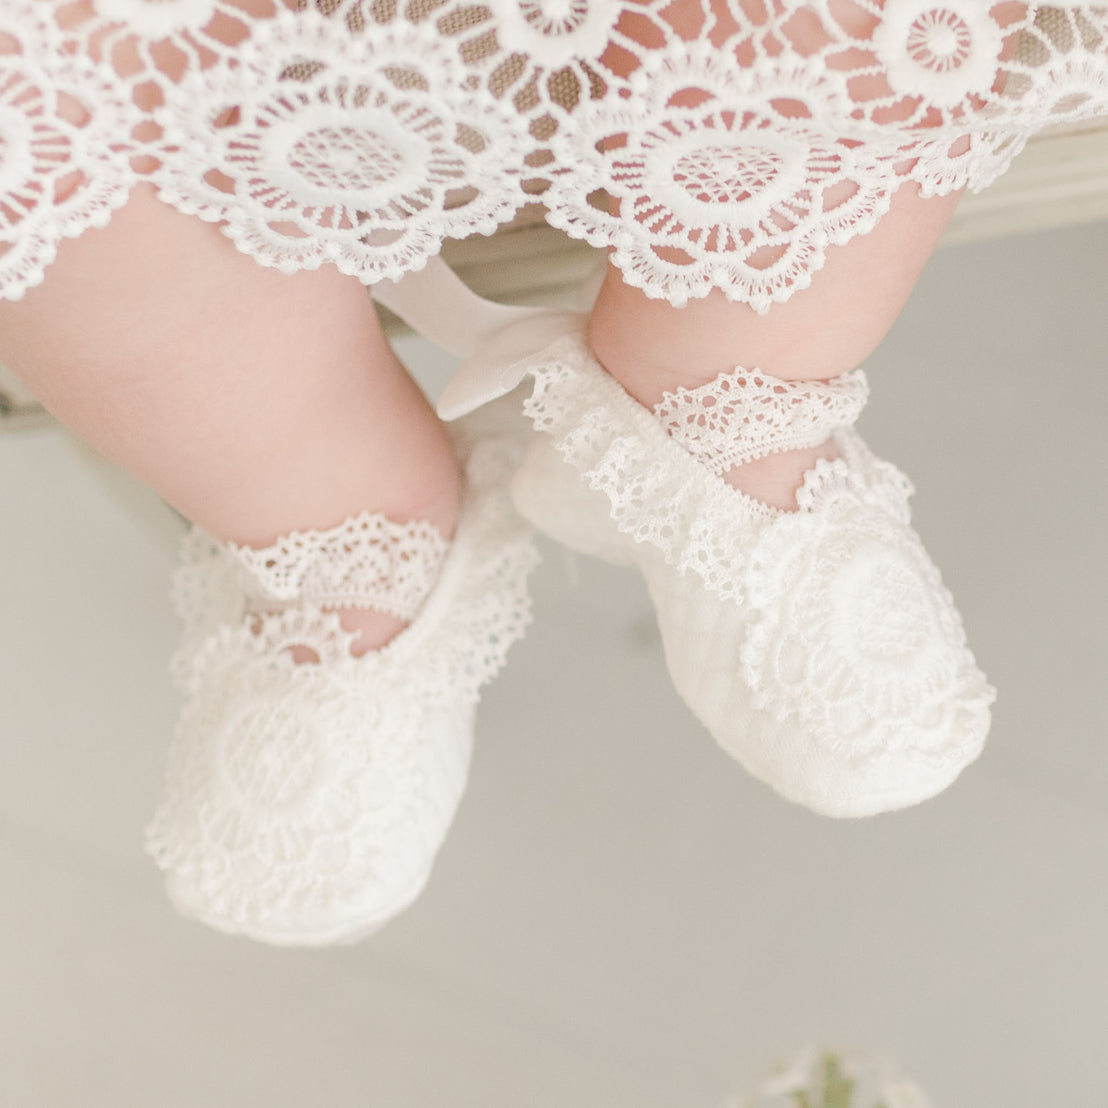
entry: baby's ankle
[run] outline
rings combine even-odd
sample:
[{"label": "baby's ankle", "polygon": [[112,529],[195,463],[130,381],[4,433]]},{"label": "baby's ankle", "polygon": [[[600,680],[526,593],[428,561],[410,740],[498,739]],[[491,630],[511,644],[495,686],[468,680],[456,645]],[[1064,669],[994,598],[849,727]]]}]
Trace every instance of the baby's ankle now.
[{"label": "baby's ankle", "polygon": [[834,430],[852,425],[865,404],[869,388],[860,369],[825,381],[783,380],[758,369],[750,370],[738,366],[695,388],[681,387],[665,394],[652,410],[670,436],[710,471],[753,498],[777,509],[797,510],[796,494],[804,482],[805,474],[822,459],[833,460],[838,456],[832,438]]},{"label": "baby's ankle", "polygon": [[[227,543],[225,547],[237,568],[252,613],[251,630],[257,635],[286,637],[282,625],[284,611],[299,610],[314,624],[320,611],[337,617],[341,631],[333,630],[336,637],[354,658],[383,647],[404,630],[421,609],[438,582],[449,551],[459,509],[456,492],[451,501],[439,506],[435,522],[419,517],[398,520],[369,509],[327,530],[292,531],[263,549]],[[318,651],[287,637],[283,646],[298,665],[321,662]]]},{"label": "baby's ankle", "polygon": [[780,452],[752,460],[729,470],[722,476],[726,482],[754,499],[773,507],[788,511],[797,511],[796,493],[804,483],[805,475],[820,459],[833,460],[839,456],[833,442],[829,440],[821,445]]},{"label": "baby's ankle", "polygon": [[390,614],[370,609],[348,608],[338,610],[342,627],[347,631],[358,635],[350,647],[351,654],[356,657],[383,647],[408,626],[408,621]]}]

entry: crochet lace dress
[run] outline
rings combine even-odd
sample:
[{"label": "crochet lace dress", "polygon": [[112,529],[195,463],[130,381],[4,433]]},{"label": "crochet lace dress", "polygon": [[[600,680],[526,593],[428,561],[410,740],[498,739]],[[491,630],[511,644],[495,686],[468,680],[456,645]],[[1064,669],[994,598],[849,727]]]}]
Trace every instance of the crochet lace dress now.
[{"label": "crochet lace dress", "polygon": [[989,185],[1037,129],[1108,113],[1108,4],[957,0],[6,0],[0,8],[0,297],[15,299],[44,278],[61,240],[106,223],[139,180],[151,181],[164,202],[219,226],[245,254],[288,273],[329,263],[369,284],[422,268],[448,238],[491,233],[524,203],[542,200],[552,225],[611,252],[628,282],[676,305],[716,289],[763,312],[808,284],[828,248],[874,228],[900,185],[911,180],[927,195]]}]

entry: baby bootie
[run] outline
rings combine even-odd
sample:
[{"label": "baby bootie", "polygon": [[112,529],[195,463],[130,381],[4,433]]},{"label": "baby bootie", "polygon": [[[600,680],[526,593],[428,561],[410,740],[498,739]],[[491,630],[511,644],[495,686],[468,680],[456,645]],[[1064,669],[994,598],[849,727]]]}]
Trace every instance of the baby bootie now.
[{"label": "baby bootie", "polygon": [[[425,522],[397,523],[369,511],[329,531],[298,531],[263,551],[222,543],[195,528],[186,538],[173,596],[186,630],[173,672],[187,699],[170,753],[164,798],[147,833],[148,848],[166,875],[170,898],[180,911],[222,931],[282,945],[320,945],[360,939],[406,908],[420,894],[467,782],[478,690],[497,673],[530,618],[525,580],[536,559],[529,531],[512,509],[505,487],[514,445],[501,437],[468,438],[457,435],[466,473],[461,514],[452,542]],[[333,608],[369,607],[411,622],[383,648],[357,658]],[[291,647],[307,648],[311,661],[293,661]]]},{"label": "baby bootie", "polygon": [[[701,388],[669,394],[652,413],[632,398],[594,361],[585,342],[582,325],[511,368],[509,381],[534,376],[534,390],[523,406],[538,432],[511,484],[515,505],[535,526],[575,549],[639,567],[654,601],[668,667],[678,692],[721,745],[755,775],[788,799],[830,816],[857,817],[908,806],[940,793],[980,753],[988,730],[993,693],[968,650],[959,613],[909,521],[910,482],[896,468],[874,457],[850,426],[866,402],[866,383],[860,369],[829,383],[779,381],[761,372],[736,369]],[[732,487],[720,476],[732,467],[772,453],[821,444],[831,439],[840,457],[809,469],[797,494],[798,511],[777,510]]]}]

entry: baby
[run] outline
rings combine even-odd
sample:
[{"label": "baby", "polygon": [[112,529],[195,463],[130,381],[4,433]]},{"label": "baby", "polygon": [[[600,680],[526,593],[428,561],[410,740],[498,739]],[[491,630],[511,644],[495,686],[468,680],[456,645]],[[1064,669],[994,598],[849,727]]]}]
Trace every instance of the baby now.
[{"label": "baby", "polygon": [[[364,936],[418,895],[464,788],[476,700],[527,622],[528,521],[577,548],[638,566],[650,584],[677,689],[726,749],[785,796],[833,816],[867,815],[917,802],[944,788],[982,748],[993,694],[968,653],[957,612],[908,523],[906,479],[870,454],[850,428],[866,400],[860,366],[890,328],[967,184],[985,184],[1039,119],[1102,111],[1108,88],[1103,12],[951,0],[676,0],[672,3],[370,5],[358,0],[283,5],[222,0],[18,0],[0,18],[0,61],[11,75],[0,176],[9,247],[0,316],[0,357],[58,419],[155,490],[194,523],[174,589],[186,632],[174,671],[187,698],[150,844],[178,907],[214,926],[276,943],[321,944]],[[490,230],[539,187],[553,224],[610,250],[607,273],[591,311],[579,319],[513,318],[478,351],[444,400],[446,427],[390,349],[365,288],[422,268],[447,235]],[[468,414],[474,401],[533,378],[525,409],[538,431],[517,471],[512,441]]]}]

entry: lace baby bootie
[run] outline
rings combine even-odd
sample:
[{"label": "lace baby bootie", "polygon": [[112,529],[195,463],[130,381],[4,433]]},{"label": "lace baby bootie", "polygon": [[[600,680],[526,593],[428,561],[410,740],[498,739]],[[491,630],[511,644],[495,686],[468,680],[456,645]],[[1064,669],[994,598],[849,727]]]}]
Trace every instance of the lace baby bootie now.
[{"label": "lace baby bootie", "polygon": [[[166,874],[169,897],[180,911],[220,930],[280,945],[318,945],[359,940],[406,908],[422,890],[466,785],[478,689],[496,674],[530,618],[526,579],[536,557],[528,529],[514,512],[505,489],[511,446],[492,437],[470,442],[460,439],[466,478],[459,524],[451,542],[426,522],[397,523],[369,511],[329,531],[298,531],[263,551],[222,543],[194,528],[184,542],[182,563],[174,579],[174,601],[186,630],[172,668],[187,698],[170,753],[164,798],[147,832],[147,847]],[[334,608],[369,607],[411,622],[381,649],[355,657]],[[292,647],[308,650],[310,660],[293,661]]]},{"label": "lace baby bootie", "polygon": [[[858,817],[916,804],[945,789],[983,749],[994,695],[967,647],[959,613],[909,521],[910,482],[895,467],[874,457],[851,427],[866,401],[866,382],[860,369],[829,383],[780,381],[757,371],[736,370],[701,388],[668,394],[653,412],[638,403],[594,361],[586,344],[582,326],[512,368],[512,376],[533,375],[535,388],[523,407],[538,431],[511,485],[516,507],[536,526],[574,549],[640,568],[654,602],[669,670],[679,693],[721,745],[752,773],[787,798],[829,816]],[[819,462],[806,473],[794,512],[773,508],[732,487],[722,477],[730,468],[776,452],[819,445],[831,439],[840,457]]]}]

